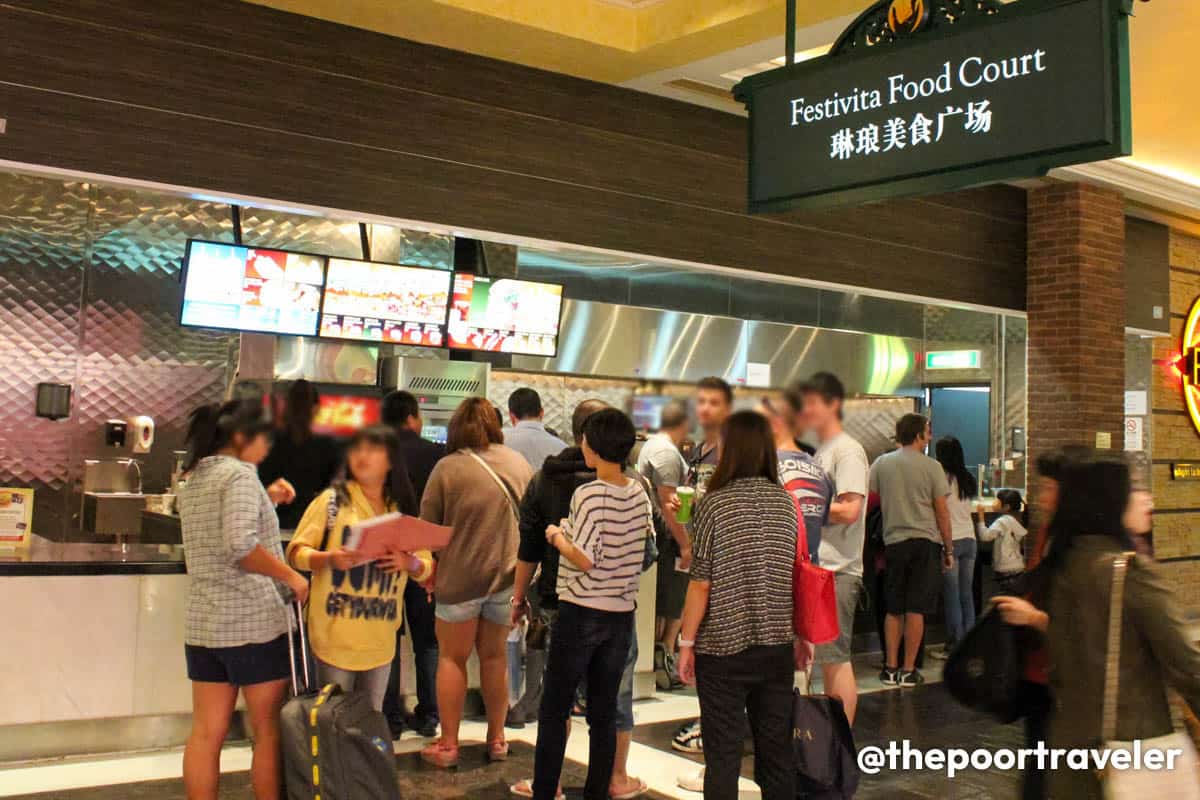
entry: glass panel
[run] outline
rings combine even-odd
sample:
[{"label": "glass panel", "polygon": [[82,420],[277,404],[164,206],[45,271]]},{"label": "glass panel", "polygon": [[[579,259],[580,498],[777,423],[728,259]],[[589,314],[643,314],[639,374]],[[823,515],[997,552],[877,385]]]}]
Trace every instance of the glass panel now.
[{"label": "glass panel", "polygon": [[819,325],[820,291],[814,288],[790,284],[735,278],[730,280],[730,315],[740,319],[814,326]]},{"label": "glass panel", "polygon": [[676,311],[723,316],[730,316],[730,279],[723,275],[686,270],[670,267],[648,265],[635,268],[630,278],[630,304],[636,306],[667,309]]},{"label": "glass panel", "polygon": [[921,339],[924,332],[922,306],[915,303],[848,292],[820,290],[820,327]]}]

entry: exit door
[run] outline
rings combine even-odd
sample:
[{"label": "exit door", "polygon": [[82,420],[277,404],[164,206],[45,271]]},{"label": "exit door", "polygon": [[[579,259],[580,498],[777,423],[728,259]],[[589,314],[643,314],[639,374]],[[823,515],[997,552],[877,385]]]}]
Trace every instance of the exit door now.
[{"label": "exit door", "polygon": [[990,457],[990,386],[940,386],[929,389],[930,414],[934,441],[944,436],[953,436],[961,442],[967,467],[974,472],[978,464],[988,465]]}]

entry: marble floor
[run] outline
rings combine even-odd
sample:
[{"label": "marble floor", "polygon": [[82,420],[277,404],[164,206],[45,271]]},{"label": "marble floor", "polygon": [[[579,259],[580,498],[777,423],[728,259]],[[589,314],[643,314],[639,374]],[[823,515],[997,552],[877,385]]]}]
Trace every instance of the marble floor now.
[{"label": "marble floor", "polygon": [[[877,655],[855,663],[863,693],[855,732],[859,747],[909,739],[922,747],[1006,747],[1020,745],[1019,726],[1004,726],[961,708],[946,693],[931,670],[929,685],[913,690],[884,689],[877,680]],[[37,800],[183,800],[180,750],[97,759],[75,759],[0,769],[0,796]],[[492,800],[508,797],[508,784],[531,773],[536,726],[508,733],[513,745],[512,758],[506,764],[484,765],[481,746],[464,754],[461,768],[449,773],[423,766],[416,753],[426,741],[408,736],[396,743],[404,798]],[[702,759],[685,756],[670,749],[670,739],[677,727],[697,714],[697,700],[691,692],[663,694],[635,706],[638,725],[630,757],[630,771],[648,782],[653,800],[698,800],[699,795],[682,790],[675,784],[678,775],[695,772]],[[1017,775],[994,772],[961,774],[952,781],[938,773],[902,772],[864,777],[857,797],[945,800],[1016,797]],[[244,745],[230,745],[223,754],[222,767],[225,772],[221,800],[250,800],[247,776],[250,752]],[[569,790],[582,786],[587,743],[585,723],[577,719],[569,745],[565,782]],[[465,741],[481,741],[485,732],[482,721],[465,722],[462,735]],[[741,798],[756,798],[760,794],[751,782],[743,779]],[[753,774],[749,758],[742,774]]]}]

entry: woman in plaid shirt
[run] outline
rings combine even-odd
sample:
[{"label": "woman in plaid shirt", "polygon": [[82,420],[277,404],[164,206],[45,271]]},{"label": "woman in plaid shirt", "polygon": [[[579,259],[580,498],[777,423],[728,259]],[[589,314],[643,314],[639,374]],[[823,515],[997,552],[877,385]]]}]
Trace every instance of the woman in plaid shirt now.
[{"label": "woman in plaid shirt", "polygon": [[232,401],[195,410],[188,432],[188,478],[179,498],[189,589],[185,630],[185,647],[189,678],[193,687],[193,727],[184,754],[184,779],[189,799],[217,800],[220,771],[219,759],[240,689],[244,696],[255,733],[252,782],[257,800],[278,800],[280,784],[279,712],[285,697],[290,656],[287,634],[293,620],[287,606],[292,595],[302,601],[308,594],[307,580],[284,562],[274,504],[292,502],[295,491],[282,479],[265,490],[255,470],[270,448],[270,424],[263,418],[262,405],[252,401]]}]

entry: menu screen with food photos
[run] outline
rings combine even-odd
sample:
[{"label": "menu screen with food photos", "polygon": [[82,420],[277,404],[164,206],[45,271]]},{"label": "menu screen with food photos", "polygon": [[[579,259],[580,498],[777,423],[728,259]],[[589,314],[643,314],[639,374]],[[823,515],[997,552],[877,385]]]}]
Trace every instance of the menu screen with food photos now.
[{"label": "menu screen with food photos", "polygon": [[552,357],[556,355],[564,289],[560,285],[503,278],[488,278],[465,273],[455,273],[447,341],[450,348]]},{"label": "menu screen with food photos", "polygon": [[331,258],[329,264],[320,324],[320,336],[325,337],[370,342],[438,347],[445,346],[445,330],[452,274],[448,271],[345,259]]},{"label": "menu screen with food photos", "polygon": [[316,334],[325,274],[325,258],[321,256],[219,243],[190,241],[187,249],[181,325],[275,334],[311,336]]}]

